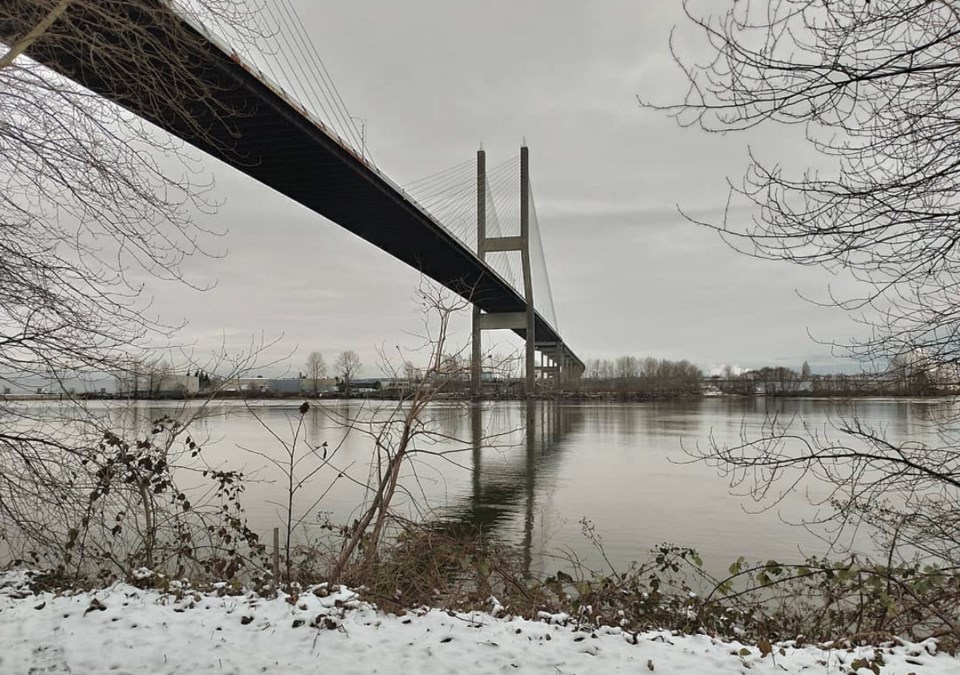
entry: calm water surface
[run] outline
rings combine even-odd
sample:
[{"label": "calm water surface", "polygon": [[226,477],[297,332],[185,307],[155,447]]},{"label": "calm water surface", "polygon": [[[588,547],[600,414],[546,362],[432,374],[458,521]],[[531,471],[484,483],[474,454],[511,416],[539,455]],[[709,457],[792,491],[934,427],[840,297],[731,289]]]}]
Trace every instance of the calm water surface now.
[{"label": "calm water surface", "polygon": [[[665,403],[532,403],[434,404],[426,422],[434,436],[422,439],[403,479],[405,492],[396,499],[400,512],[419,518],[441,518],[479,524],[521,548],[533,572],[551,571],[560,566],[554,555],[565,550],[597,566],[601,560],[582,533],[581,519],[591,520],[613,564],[624,567],[663,541],[697,548],[712,569],[721,570],[742,554],[749,559],[795,559],[803,554],[824,553],[829,545],[809,529],[783,524],[816,514],[809,500],[826,496],[824,486],[809,483],[787,494],[775,508],[762,510],[708,466],[690,460],[689,450],[711,442],[737,443],[742,434],[757,435],[772,413],[785,420],[800,414],[808,428],[822,430],[833,420],[854,414],[865,423],[882,427],[890,438],[935,442],[936,432],[931,421],[946,404],[892,400],[865,400],[846,404],[817,399],[710,399]],[[280,504],[286,500],[283,475],[262,456],[281,459],[298,430],[298,402],[221,403],[195,424],[193,436],[204,441],[204,461],[216,468],[243,468],[250,477],[244,499],[252,528],[265,534],[282,521]],[[301,476],[319,466],[319,456],[308,451],[326,442],[331,463],[306,484],[298,496],[295,511],[305,514],[303,536],[314,536],[323,517],[338,525],[352,521],[367,496],[363,486],[371,472],[374,442],[362,427],[346,433],[337,420],[387,414],[392,404],[332,400],[307,412],[298,436]],[[121,410],[127,425],[185,409],[179,404],[140,403]],[[861,535],[854,544],[868,550],[869,542]]]}]

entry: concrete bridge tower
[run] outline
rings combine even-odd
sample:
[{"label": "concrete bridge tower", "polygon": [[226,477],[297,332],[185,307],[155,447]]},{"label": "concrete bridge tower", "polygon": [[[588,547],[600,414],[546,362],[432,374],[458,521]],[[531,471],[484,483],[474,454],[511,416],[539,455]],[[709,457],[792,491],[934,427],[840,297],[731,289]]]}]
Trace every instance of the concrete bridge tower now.
[{"label": "concrete bridge tower", "polygon": [[[563,380],[563,364],[565,359],[559,345],[538,345],[536,338],[536,314],[532,276],[530,245],[529,149],[523,145],[520,150],[520,236],[488,237],[486,229],[486,212],[487,192],[485,151],[477,151],[477,256],[485,262],[488,253],[519,251],[521,255],[524,300],[526,307],[525,312],[482,313],[479,307],[474,304],[472,330],[472,390],[475,396],[480,392],[482,376],[482,331],[487,330],[523,330],[525,335],[525,392],[528,396],[536,393],[538,380],[547,377],[560,386]],[[550,363],[537,363],[537,347],[541,347],[541,361],[547,356]]]}]

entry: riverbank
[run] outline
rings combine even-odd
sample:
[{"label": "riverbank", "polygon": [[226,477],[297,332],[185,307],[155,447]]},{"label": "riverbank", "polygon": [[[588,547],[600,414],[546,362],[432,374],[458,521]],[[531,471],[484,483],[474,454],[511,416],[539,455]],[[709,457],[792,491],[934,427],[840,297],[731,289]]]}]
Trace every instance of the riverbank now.
[{"label": "riverbank", "polygon": [[838,648],[831,645],[747,644],[719,640],[706,635],[680,636],[659,630],[633,634],[627,626],[598,628],[576,624],[563,615],[542,615],[539,621],[517,619],[492,599],[490,611],[462,613],[423,608],[397,615],[382,613],[349,590],[319,585],[294,596],[281,595],[273,600],[248,593],[228,594],[226,588],[206,593],[174,589],[167,593],[117,584],[101,590],[72,593],[31,592],[25,574],[0,574],[0,671],[8,675],[131,673],[231,673],[238,675],[273,672],[295,675],[302,673],[518,673],[543,674],[642,672],[712,675],[750,673],[881,673],[885,675],[945,675],[960,671],[959,659],[939,653],[933,641]]},{"label": "riverbank", "polygon": [[[433,396],[434,401],[500,402],[553,401],[576,403],[637,403],[691,401],[706,399],[747,400],[885,400],[938,402],[955,400],[955,395],[948,393],[915,394],[871,391],[821,392],[779,392],[774,394],[722,392],[705,390],[701,392],[566,391],[562,392],[540,392],[530,396],[514,393],[483,393],[476,395],[469,393],[445,392]],[[145,402],[180,401],[244,401],[248,402],[273,401],[397,401],[409,398],[410,393],[394,390],[385,390],[350,394],[330,393],[318,395],[307,393],[278,393],[260,392],[256,394],[237,392],[204,392],[190,395],[176,394],[132,397],[98,393],[66,394],[13,394],[0,396],[0,401],[23,402],[92,401]]]}]

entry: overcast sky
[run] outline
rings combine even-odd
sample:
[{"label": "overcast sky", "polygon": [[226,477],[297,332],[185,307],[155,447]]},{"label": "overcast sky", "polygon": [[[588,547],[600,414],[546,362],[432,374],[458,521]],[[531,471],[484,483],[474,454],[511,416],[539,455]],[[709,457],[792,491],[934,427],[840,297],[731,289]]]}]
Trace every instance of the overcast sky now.
[{"label": "overcast sky", "polygon": [[[582,359],[628,354],[689,359],[707,369],[726,363],[749,367],[773,364],[798,368],[805,359],[819,372],[839,368],[828,349],[809,338],[843,339],[855,329],[847,317],[802,301],[797,292],[822,297],[828,285],[845,283],[825,272],[754,260],[733,252],[713,234],[685,221],[677,212],[678,204],[704,218],[718,216],[726,200],[726,180],[743,173],[748,142],[763,156],[802,168],[807,150],[790,134],[774,128],[752,136],[707,136],[638,106],[636,95],[667,102],[682,93],[683,81],[668,52],[669,30],[682,19],[677,0],[544,0],[465,2],[446,0],[352,0],[348,2],[293,0],[352,114],[365,120],[368,147],[381,169],[401,185],[472,158],[482,143],[491,166],[515,156],[524,137],[531,151],[531,174],[561,332]],[[330,363],[343,348],[359,351],[367,374],[376,373],[376,347],[413,344],[421,323],[413,299],[419,274],[359,238],[236,172],[212,161],[206,162],[224,206],[204,223],[230,231],[221,243],[229,252],[223,259],[190,261],[195,281],[216,280],[218,287],[203,294],[167,285],[157,288],[154,309],[168,321],[187,320],[183,336],[201,351],[226,343],[233,350],[254,340],[284,337],[267,359],[286,356],[294,374],[311,350],[320,350]],[[485,337],[506,347],[518,343],[506,332]],[[679,26],[678,39],[693,37],[688,26]]]}]

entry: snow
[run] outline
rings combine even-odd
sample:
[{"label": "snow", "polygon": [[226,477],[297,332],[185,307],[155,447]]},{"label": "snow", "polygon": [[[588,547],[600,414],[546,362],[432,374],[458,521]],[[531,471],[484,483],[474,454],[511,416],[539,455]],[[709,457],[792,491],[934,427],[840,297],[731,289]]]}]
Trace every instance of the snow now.
[{"label": "snow", "polygon": [[[875,658],[874,647],[833,650],[814,646],[774,645],[772,654],[764,656],[756,645],[723,642],[704,635],[678,636],[665,632],[632,633],[613,627],[580,631],[560,615],[548,614],[540,621],[496,617],[487,613],[457,613],[425,608],[402,616],[383,614],[346,589],[321,585],[299,595],[267,599],[252,594],[228,595],[226,587],[209,593],[148,591],[120,583],[99,591],[55,594],[29,592],[29,574],[0,574],[0,673],[7,675],[55,673],[177,674],[334,673],[346,675],[354,673],[523,673],[561,675],[576,673],[695,673],[704,675],[798,673],[849,673],[855,660]],[[937,652],[935,642],[884,647],[881,675],[945,675],[960,672],[960,660]],[[873,671],[861,665],[856,675],[873,675]],[[499,612],[509,612],[491,597]]]}]

